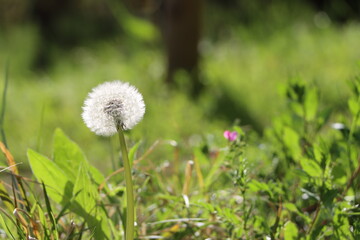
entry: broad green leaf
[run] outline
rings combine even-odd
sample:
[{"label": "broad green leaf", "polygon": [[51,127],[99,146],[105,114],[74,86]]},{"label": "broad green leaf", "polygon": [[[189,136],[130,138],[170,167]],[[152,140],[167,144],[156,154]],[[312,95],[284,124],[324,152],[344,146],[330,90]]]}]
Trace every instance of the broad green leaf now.
[{"label": "broad green leaf", "polygon": [[91,178],[89,174],[89,167],[85,162],[79,166],[78,173],[74,187],[73,192],[74,197],[72,207],[71,205],[71,210],[75,212],[84,218],[88,225],[90,229],[93,229],[94,238],[101,240],[110,239],[110,229],[108,225],[107,218],[108,218],[102,208],[97,206],[97,201],[100,197],[97,191],[97,187],[92,183]]},{"label": "broad green leaf", "polygon": [[87,162],[85,157],[82,151],[78,145],[67,137],[61,129],[56,129],[54,136],[54,153],[53,155],[54,161],[63,171],[68,177],[70,181],[74,182],[76,178],[80,164]]},{"label": "broad green leaf", "polygon": [[[97,187],[101,184],[105,182],[105,178],[101,172],[98,169],[91,165],[89,165],[89,173],[91,177],[91,180],[96,184],[96,188]],[[105,189],[107,193],[110,193],[110,189],[109,189],[107,184],[104,184],[103,188]]]},{"label": "broad green leaf", "polygon": [[318,163],[313,160],[305,158],[302,158],[300,162],[302,168],[309,176],[314,177],[319,177],[321,176],[323,172],[321,168]]},{"label": "broad green leaf", "polygon": [[56,129],[54,136],[54,161],[58,166],[62,168],[64,172],[68,175],[69,178],[75,185],[75,181],[77,177],[80,165],[85,166],[89,171],[91,175],[91,179],[97,184],[101,184],[105,179],[103,175],[94,167],[89,164],[84,154],[80,148],[77,144],[67,137],[61,129]]},{"label": "broad green leaf", "polygon": [[299,211],[295,205],[296,204],[290,203],[284,203],[283,206],[289,210],[293,212],[294,212],[298,213]]},{"label": "broad green leaf", "polygon": [[347,178],[347,172],[346,174],[347,166],[340,160],[338,159],[335,161],[336,163],[332,169],[332,172],[331,172],[335,182],[340,185],[345,185],[348,179]]},{"label": "broad green leaf", "polygon": [[72,195],[73,185],[66,174],[62,170],[62,169],[53,162],[44,156],[30,149],[29,148],[27,154],[32,171],[39,182],[44,182],[47,188],[47,192],[50,198],[52,198],[55,202],[62,203],[66,203],[71,199]]},{"label": "broad green leaf", "polygon": [[89,229],[92,233],[93,237],[88,238],[90,239],[103,240],[110,240],[115,239],[111,237],[111,230],[109,226],[108,220],[109,218],[103,210],[101,210],[94,213],[93,216],[89,215],[86,217],[86,221]]},{"label": "broad green leaf", "polygon": [[320,146],[319,146],[316,144],[313,145],[313,150],[315,159],[317,162],[317,163],[321,164],[322,160],[324,156],[322,150],[321,152]]},{"label": "broad green leaf", "polygon": [[305,116],[307,121],[311,121],[314,120],[317,112],[318,104],[318,92],[316,88],[308,88],[307,91],[305,102]]},{"label": "broad green leaf", "polygon": [[86,213],[90,213],[95,211],[96,201],[97,197],[98,199],[96,188],[92,183],[89,175],[88,172],[86,165],[82,164],[81,164],[79,168],[78,173],[75,184],[73,190],[73,195],[76,196],[74,200],[77,202]]},{"label": "broad green leaf", "polygon": [[298,169],[294,169],[293,172],[296,176],[297,177],[299,177],[301,181],[306,182],[310,181],[309,180],[309,176],[303,169],[297,168]]},{"label": "broad green leaf", "polygon": [[105,181],[105,177],[103,175],[98,169],[91,165],[87,166],[89,167],[89,172],[91,176],[91,179],[98,185],[99,185]]},{"label": "broad green leaf", "polygon": [[[97,215],[98,225],[97,229],[101,229],[100,233],[99,234],[97,233],[94,235],[99,235],[101,234],[104,235],[99,237],[103,237],[103,239],[111,240],[113,239],[111,236],[111,230],[110,225],[111,227],[112,223],[113,222],[109,221],[109,218],[104,211],[100,211]],[[101,238],[97,238],[95,239],[99,239]]]},{"label": "broad green leaf", "polygon": [[298,210],[298,209],[295,204],[288,202],[283,204],[284,208],[285,208],[294,213],[300,216],[308,223],[312,222],[311,221],[311,218],[310,218],[306,215]]},{"label": "broad green leaf", "polygon": [[299,145],[299,138],[300,140],[298,133],[292,129],[288,127],[284,127],[283,131],[283,140],[286,146],[290,151],[292,155],[295,159],[301,156],[301,149]]},{"label": "broad green leaf", "polygon": [[258,180],[252,179],[249,183],[248,185],[249,189],[255,192],[262,191],[266,192],[272,198],[273,198],[273,194],[270,188],[267,183],[256,181]]},{"label": "broad green leaf", "polygon": [[293,240],[297,239],[298,234],[298,230],[296,224],[292,223],[294,222],[289,221],[285,223],[284,230],[284,240]]},{"label": "broad green leaf", "polygon": [[325,207],[329,208],[330,210],[333,205],[334,198],[341,194],[339,192],[337,189],[324,189],[323,191],[322,189],[321,199]]},{"label": "broad green leaf", "polygon": [[302,103],[295,102],[291,102],[290,105],[291,108],[293,112],[299,116],[299,117],[303,118],[304,116],[304,108],[302,104]]}]

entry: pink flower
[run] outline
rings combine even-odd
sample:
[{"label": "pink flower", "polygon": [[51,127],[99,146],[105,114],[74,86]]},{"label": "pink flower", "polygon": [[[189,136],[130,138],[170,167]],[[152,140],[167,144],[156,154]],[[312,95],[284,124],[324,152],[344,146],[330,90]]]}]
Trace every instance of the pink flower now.
[{"label": "pink flower", "polygon": [[223,136],[224,134],[224,137],[230,141],[235,141],[237,139],[238,133],[235,131],[231,132],[227,130],[225,130]]}]

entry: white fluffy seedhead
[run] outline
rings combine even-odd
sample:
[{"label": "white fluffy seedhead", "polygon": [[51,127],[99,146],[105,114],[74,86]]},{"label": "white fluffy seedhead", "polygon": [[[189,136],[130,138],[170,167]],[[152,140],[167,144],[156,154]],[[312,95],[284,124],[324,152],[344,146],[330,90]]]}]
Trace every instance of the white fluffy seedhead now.
[{"label": "white fluffy seedhead", "polygon": [[135,87],[127,83],[116,80],[117,81],[107,82],[103,83],[92,89],[84,103],[82,117],[85,123],[95,134],[105,136],[110,136],[117,133],[117,124],[125,130],[133,128],[142,119],[145,112],[145,105],[142,96]]}]

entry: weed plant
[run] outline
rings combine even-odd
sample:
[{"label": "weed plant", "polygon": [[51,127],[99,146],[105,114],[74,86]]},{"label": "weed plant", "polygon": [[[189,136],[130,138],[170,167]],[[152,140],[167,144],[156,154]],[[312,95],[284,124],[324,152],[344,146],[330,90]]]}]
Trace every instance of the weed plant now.
[{"label": "weed plant", "polygon": [[[215,40],[205,36],[200,45],[202,57],[201,71],[206,90],[195,103],[185,95],[187,76],[181,74],[175,77],[182,91],[168,92],[161,80],[165,71],[156,33],[151,25],[131,20],[126,31],[134,31],[130,39],[117,39],[112,43],[100,43],[76,48],[65,54],[53,52],[55,65],[46,72],[35,73],[29,70],[39,44],[35,26],[29,25],[0,32],[1,67],[10,57],[11,68],[5,68],[4,76],[10,71],[11,80],[5,84],[0,115],[1,150],[4,154],[1,171],[0,198],[0,239],[115,239],[124,239],[127,218],[126,192],[123,166],[117,164],[120,153],[114,139],[107,140],[92,135],[80,119],[82,102],[87,92],[95,85],[114,76],[121,76],[140,88],[147,106],[147,115],[137,128],[125,133],[134,184],[136,219],[135,239],[213,239],[360,239],[359,207],[360,77],[350,80],[350,88],[344,87],[360,56],[357,48],[360,32],[358,23],[337,26],[330,21],[318,27],[311,18],[288,21],[283,20],[276,9],[277,25],[267,22],[268,32],[261,28],[251,31],[241,24],[225,27],[222,21],[227,12],[214,19],[214,26],[220,30]],[[222,136],[226,126],[238,116],[244,118],[229,129],[236,137]],[[295,75],[303,79],[294,79],[280,89],[281,95],[277,95],[274,87]],[[244,125],[245,117],[253,126]],[[145,43],[139,43],[139,38],[145,39]],[[259,135],[260,130],[264,129],[264,135]],[[29,174],[27,164],[32,168]]]},{"label": "weed plant", "polygon": [[[147,148],[157,139],[171,139],[187,144],[200,135],[211,133],[221,134],[221,130],[230,125],[235,119],[240,117],[244,125],[250,123],[258,130],[262,131],[264,127],[270,126],[272,118],[285,109],[285,103],[277,92],[278,84],[286,84],[286,79],[298,76],[308,82],[315,82],[319,87],[322,104],[340,111],[346,109],[346,100],[350,93],[345,80],[350,78],[357,69],[360,53],[356,47],[360,38],[360,26],[355,22],[341,26],[331,23],[325,28],[316,27],[311,16],[294,21],[282,20],[286,24],[287,28],[277,28],[268,34],[259,36],[253,33],[253,29],[239,24],[231,24],[222,23],[218,38],[214,39],[211,35],[204,35],[200,45],[202,59],[200,67],[202,80],[206,87],[196,104],[185,94],[186,90],[168,92],[163,83],[166,70],[161,46],[156,36],[153,42],[147,44],[121,38],[108,42],[101,42],[79,46],[69,51],[55,54],[51,68],[40,72],[33,72],[30,67],[36,57],[36,47],[41,45],[37,38],[36,26],[27,25],[0,32],[0,76],[4,76],[4,65],[8,59],[10,77],[4,126],[11,134],[8,139],[8,145],[18,150],[12,152],[17,161],[25,163],[20,168],[26,168],[26,148],[31,147],[47,155],[51,155],[51,141],[54,130],[59,127],[69,134],[83,148],[92,147],[87,150],[88,159],[105,173],[110,167],[109,140],[94,138],[85,125],[73,124],[78,121],[83,100],[92,87],[102,82],[119,78],[139,87],[148,106],[146,118],[130,134],[133,141],[143,140],[142,149]],[[186,83],[188,79],[180,74],[177,80],[181,83]],[[161,155],[156,152],[149,157],[156,161]],[[113,138],[112,145],[116,146],[117,139]],[[170,153],[169,148],[165,148],[166,155]],[[267,24],[273,29],[271,21]]]},{"label": "weed plant", "polygon": [[[181,146],[171,142],[174,154],[172,159],[156,163],[149,161],[148,156],[159,149],[166,147],[170,142],[162,140],[156,141],[148,150],[140,151],[140,143],[134,144],[129,150],[129,159],[132,164],[136,204],[136,239],[351,239],[360,239],[359,183],[360,165],[359,149],[360,139],[360,77],[355,77],[350,83],[352,94],[348,101],[348,114],[339,114],[319,105],[319,89],[298,79],[291,80],[283,92],[288,108],[274,119],[271,127],[267,128],[264,136],[260,136],[252,130],[235,125],[232,129],[237,135],[211,135],[194,147],[191,160],[184,162],[178,152]],[[58,129],[54,133],[53,152],[51,159],[29,148],[27,155],[35,179],[22,176],[11,154],[2,142],[0,147],[6,158],[8,166],[3,167],[2,174],[10,177],[1,181],[1,209],[0,219],[2,239],[123,239],[126,217],[125,186],[121,167],[107,178],[90,164],[79,146],[67,137],[62,130]]]}]

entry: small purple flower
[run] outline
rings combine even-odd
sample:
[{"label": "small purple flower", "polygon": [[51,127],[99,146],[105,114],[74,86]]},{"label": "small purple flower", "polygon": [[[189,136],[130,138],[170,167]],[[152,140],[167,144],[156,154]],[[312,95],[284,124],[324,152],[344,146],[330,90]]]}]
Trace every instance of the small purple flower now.
[{"label": "small purple flower", "polygon": [[235,141],[237,139],[238,133],[235,131],[231,132],[227,130],[225,130],[223,136],[224,134],[224,137],[230,141]]}]

